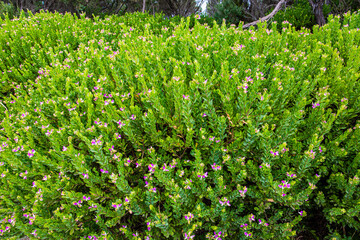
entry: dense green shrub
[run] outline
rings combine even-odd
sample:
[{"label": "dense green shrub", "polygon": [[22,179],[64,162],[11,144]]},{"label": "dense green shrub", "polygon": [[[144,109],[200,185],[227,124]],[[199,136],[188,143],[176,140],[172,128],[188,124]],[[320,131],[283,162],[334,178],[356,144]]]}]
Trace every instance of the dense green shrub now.
[{"label": "dense green shrub", "polygon": [[330,4],[332,14],[337,15],[343,15],[343,13],[345,13],[349,11],[352,12],[358,11],[360,8],[360,1],[346,0],[332,0],[334,1],[329,1],[329,6]]},{"label": "dense green shrub", "polygon": [[224,18],[225,20],[226,18],[226,23],[230,25],[231,24],[233,24],[238,25],[240,21],[244,20],[243,11],[241,5],[243,5],[241,1],[225,0],[215,6],[216,11],[215,12],[214,17],[218,24],[222,24]]},{"label": "dense green shrub", "polygon": [[11,18],[10,19],[14,18],[17,14],[17,12],[15,8],[12,4],[7,4],[3,2],[0,2],[0,17],[1,19],[5,19],[6,14],[7,15]]},{"label": "dense green shrub", "polygon": [[34,239],[117,239],[190,239],[191,235],[198,239],[285,239],[316,230],[310,222],[319,216],[324,219],[328,237],[336,234],[349,237],[359,231],[360,194],[359,187],[360,88],[359,84],[360,52],[360,14],[345,15],[346,26],[340,28],[339,18],[329,18],[329,25],[299,32],[287,24],[278,33],[276,22],[268,30],[262,23],[257,31],[214,24],[212,28],[196,21],[190,30],[190,18],[183,19],[171,29],[155,21],[157,17],[138,13],[124,17],[112,16],[103,20],[42,12],[32,17],[0,21],[0,76],[6,92],[0,105],[0,202],[1,236],[8,239],[28,236]]},{"label": "dense green shrub", "polygon": [[[304,27],[310,29],[311,29],[317,24],[316,22],[315,15],[313,14],[311,5],[310,5],[308,0],[299,0],[291,6],[286,8],[286,9],[280,11],[276,14],[275,15],[271,21],[275,21],[280,22],[287,21],[291,23],[297,30],[299,30]],[[329,6],[325,4],[323,7],[323,12],[326,19],[327,17],[330,12],[330,6]]]},{"label": "dense green shrub", "polygon": [[[3,52],[0,52],[2,68],[7,70],[7,74],[11,75],[12,82],[3,80],[0,83],[0,99],[5,95],[10,94],[10,83],[20,83],[29,79],[34,79],[38,73],[38,69],[51,63],[51,59],[47,57],[45,51],[48,50],[55,52],[65,52],[70,47],[73,51],[81,42],[87,42],[93,38],[89,31],[87,34],[77,31],[76,20],[71,14],[60,15],[67,19],[61,23],[53,21],[51,16],[43,18],[31,26],[25,25],[20,30],[26,40],[21,43],[16,37],[16,35],[1,39],[3,47]],[[116,17],[118,24],[112,26],[112,30],[117,35],[122,31],[125,26],[130,24],[139,31],[147,31],[151,34],[156,35],[163,35],[165,38],[171,35],[173,29],[180,23],[182,18],[178,16],[171,18],[165,18],[163,14],[156,14],[154,17],[146,14],[134,14],[126,13],[125,15]],[[190,19],[189,29],[193,28],[197,17],[200,23],[206,24],[212,28],[214,19],[206,16],[192,15]],[[21,20],[26,22],[25,18],[33,16],[32,12],[26,12],[22,11],[18,20],[16,17],[15,21]],[[83,14],[81,18],[85,21],[83,27],[90,28],[90,26],[94,26],[90,18],[85,18]],[[50,32],[51,42],[47,42],[43,37],[44,30]],[[3,20],[8,23],[13,21],[12,16],[10,15]],[[26,47],[19,46],[15,48],[10,48],[14,44],[22,44]],[[96,21],[100,20],[101,16],[94,16]],[[37,60],[39,54],[46,57]],[[56,29],[59,28],[59,31],[51,32],[50,29]],[[62,62],[66,57],[59,56]],[[4,51],[11,51],[11,55]],[[136,15],[136,21],[132,20]],[[14,68],[15,64],[20,68]],[[23,67],[25,64],[30,66]],[[30,32],[31,36],[27,36]]]}]

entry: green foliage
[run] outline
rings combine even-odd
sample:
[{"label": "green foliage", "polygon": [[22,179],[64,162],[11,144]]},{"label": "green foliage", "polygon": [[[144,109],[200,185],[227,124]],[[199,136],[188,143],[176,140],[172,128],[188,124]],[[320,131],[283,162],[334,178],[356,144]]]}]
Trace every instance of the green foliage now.
[{"label": "green foliage", "polygon": [[17,12],[15,8],[12,4],[7,4],[3,2],[0,2],[0,18],[4,20],[6,15],[8,15],[10,19],[15,18],[13,17],[17,16]]},{"label": "green foliage", "polygon": [[[200,23],[201,24],[205,24],[211,27],[213,27],[213,26],[215,19],[211,17],[203,15],[197,15],[191,14],[193,15],[189,16],[190,20],[189,25],[189,29],[193,28],[194,27],[196,22]],[[168,18],[160,24],[168,26],[176,25],[180,24],[183,18],[184,17],[179,16],[175,16],[170,18]],[[160,18],[159,21],[161,21]]]},{"label": "green foliage", "polygon": [[335,236],[345,225],[344,237],[350,237],[360,229],[359,153],[360,121],[360,47],[360,14],[345,14],[343,28],[338,17],[330,17],[327,26],[299,32],[285,22],[277,32],[277,23],[272,23],[269,30],[264,22],[256,29],[244,30],[233,26],[200,24],[201,17],[166,19],[161,15],[151,16],[139,13],[90,19],[82,15],[40,13],[26,18],[23,12],[12,21],[8,18],[0,22],[0,82],[4,87],[0,111],[0,218],[1,238],[16,239],[25,235],[36,239],[83,239],[93,235],[99,239],[186,239],[190,237],[214,239],[291,239],[304,230],[316,232],[313,225],[304,223],[320,215],[329,229],[328,237]]},{"label": "green foliage", "polygon": [[220,25],[223,21],[223,19],[226,19],[226,23],[230,25],[231,24],[233,24],[238,25],[239,23],[242,19],[242,10],[241,6],[237,4],[232,0],[224,0],[219,4],[215,6],[216,10],[215,15],[214,13],[214,18]]},{"label": "green foliage", "polygon": [[[280,22],[286,21],[290,22],[297,30],[299,30],[304,27],[310,29],[311,29],[317,24],[316,21],[315,17],[312,11],[312,8],[308,0],[297,0],[294,4],[287,8],[279,11],[273,18],[271,21],[276,21],[282,23]],[[323,7],[323,11],[325,18],[329,14],[331,10],[329,6],[325,4]]]},{"label": "green foliage", "polygon": [[335,15],[341,15],[349,11],[352,12],[358,11],[360,8],[360,1],[346,0],[334,0],[329,2],[332,9],[332,13]]}]

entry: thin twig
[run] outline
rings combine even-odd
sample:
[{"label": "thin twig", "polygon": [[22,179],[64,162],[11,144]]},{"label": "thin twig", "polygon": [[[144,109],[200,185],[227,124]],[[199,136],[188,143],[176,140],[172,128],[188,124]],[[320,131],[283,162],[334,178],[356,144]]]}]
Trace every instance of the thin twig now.
[{"label": "thin twig", "polygon": [[357,229],[352,236],[351,238],[353,239],[354,236],[357,231]]},{"label": "thin twig", "polygon": [[282,4],[286,2],[286,0],[281,0],[276,6],[274,10],[268,15],[262,18],[261,18],[258,20],[244,25],[243,28],[244,29],[257,24],[261,21],[262,22],[266,21],[271,18],[281,9],[282,5]]},{"label": "thin twig", "polygon": [[186,147],[183,152],[181,156],[179,157],[180,161],[181,159],[185,153],[186,150],[192,147]]},{"label": "thin twig", "polygon": [[8,110],[6,106],[4,105],[3,104],[0,100],[0,104],[7,110]]}]

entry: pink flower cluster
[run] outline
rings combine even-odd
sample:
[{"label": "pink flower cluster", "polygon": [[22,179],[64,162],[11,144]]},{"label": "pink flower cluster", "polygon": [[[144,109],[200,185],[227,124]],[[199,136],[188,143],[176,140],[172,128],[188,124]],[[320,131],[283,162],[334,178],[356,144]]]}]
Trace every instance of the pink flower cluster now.
[{"label": "pink flower cluster", "polygon": [[228,201],[226,197],[222,198],[225,200],[223,201],[219,200],[220,204],[223,206],[224,205],[231,206],[229,200]]},{"label": "pink flower cluster", "polygon": [[222,238],[220,236],[222,235],[222,231],[219,231],[219,233],[216,233],[214,230],[214,234],[213,239],[216,240],[222,240]]},{"label": "pink flower cluster", "polygon": [[91,140],[92,145],[101,145],[101,141],[98,139],[92,139],[92,142]]},{"label": "pink flower cluster", "polygon": [[29,158],[33,157],[35,152],[35,150],[33,149],[31,150],[29,150],[28,154]]},{"label": "pink flower cluster", "polygon": [[318,103],[313,103],[312,106],[312,108],[316,108],[317,107],[321,105]]},{"label": "pink flower cluster", "polygon": [[152,174],[153,172],[154,174],[155,170],[156,165],[152,164],[151,163],[148,167],[149,170]]},{"label": "pink flower cluster", "polygon": [[122,120],[119,120],[117,123],[119,124],[119,128],[121,128],[126,125],[120,121]]},{"label": "pink flower cluster", "polygon": [[215,162],[212,166],[212,169],[216,171],[219,170],[221,170],[221,166],[216,165],[216,164]]},{"label": "pink flower cluster", "polygon": [[287,176],[292,177],[290,178],[295,177],[296,177],[296,174],[291,174],[291,175],[288,173],[287,172]]},{"label": "pink flower cluster", "polygon": [[167,164],[165,162],[163,168],[162,166],[163,171],[169,171],[169,169],[167,169]]},{"label": "pink flower cluster", "polygon": [[203,175],[198,175],[199,178],[203,178],[208,177],[208,172],[204,172],[206,173]]},{"label": "pink flower cluster", "polygon": [[244,190],[239,190],[241,196],[244,197],[246,192],[247,192],[247,188],[245,185]]},{"label": "pink flower cluster", "polygon": [[270,153],[274,156],[278,156],[279,154],[279,152],[277,151],[273,152],[271,149]]},{"label": "pink flower cluster", "polygon": [[195,217],[194,216],[193,214],[189,212],[188,214],[183,217],[188,221],[189,225],[191,220],[191,219]]},{"label": "pink flower cluster", "polygon": [[73,205],[81,207],[82,205],[81,206],[82,200],[77,201],[79,202],[74,202]]},{"label": "pink flower cluster", "polygon": [[116,210],[122,206],[122,204],[113,204],[112,207],[114,207]]},{"label": "pink flower cluster", "polygon": [[290,184],[286,182],[284,180],[282,181],[283,185],[282,186],[281,184],[277,186],[280,188],[290,188]]},{"label": "pink flower cluster", "polygon": [[184,237],[185,240],[192,239],[196,236],[195,235],[191,235],[189,232],[189,234],[185,233],[184,235],[185,239]]},{"label": "pink flower cluster", "polygon": [[27,179],[26,173],[27,175],[28,173],[27,169],[24,173],[20,173],[20,176],[24,178],[22,179]]}]

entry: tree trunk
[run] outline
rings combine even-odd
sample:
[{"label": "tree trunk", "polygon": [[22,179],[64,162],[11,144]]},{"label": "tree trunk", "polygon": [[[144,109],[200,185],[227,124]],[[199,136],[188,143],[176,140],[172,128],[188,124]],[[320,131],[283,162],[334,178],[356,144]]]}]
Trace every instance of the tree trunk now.
[{"label": "tree trunk", "polygon": [[143,6],[142,11],[144,14],[145,10],[146,0],[143,0]]},{"label": "tree trunk", "polygon": [[315,2],[312,0],[308,0],[311,6],[312,6],[313,12],[315,16],[317,23],[320,26],[322,26],[326,24],[326,21],[324,16],[323,11],[324,0],[318,0]]}]

